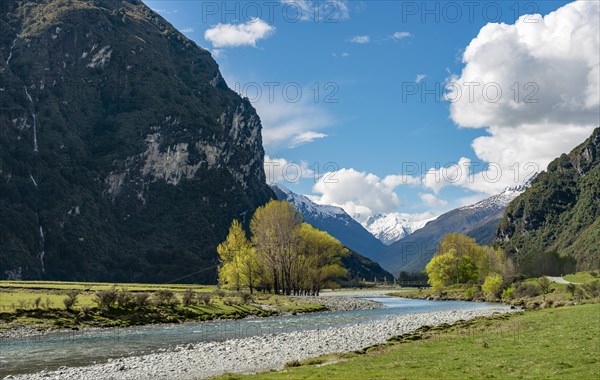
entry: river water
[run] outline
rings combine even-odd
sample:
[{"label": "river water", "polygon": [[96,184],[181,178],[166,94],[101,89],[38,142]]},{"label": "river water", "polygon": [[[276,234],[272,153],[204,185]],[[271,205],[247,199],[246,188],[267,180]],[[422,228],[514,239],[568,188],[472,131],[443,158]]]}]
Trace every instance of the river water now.
[{"label": "river water", "polygon": [[381,302],[386,306],[380,309],[314,313],[291,316],[282,316],[266,318],[249,318],[235,321],[227,320],[169,325],[150,326],[67,333],[60,333],[24,339],[6,339],[0,342],[0,378],[10,374],[34,373],[43,370],[55,370],[62,366],[82,366],[105,362],[111,358],[140,355],[165,350],[190,343],[218,341],[241,337],[340,327],[360,323],[368,323],[394,316],[409,314],[456,310],[473,310],[499,308],[498,304],[455,301],[433,301],[382,297],[361,297],[367,299]]}]

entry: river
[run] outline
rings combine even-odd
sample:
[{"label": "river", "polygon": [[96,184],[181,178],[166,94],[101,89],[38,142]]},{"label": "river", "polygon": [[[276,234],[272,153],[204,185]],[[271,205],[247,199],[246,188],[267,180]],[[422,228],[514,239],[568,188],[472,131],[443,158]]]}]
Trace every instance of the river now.
[{"label": "river", "polygon": [[0,342],[0,378],[9,375],[32,373],[44,370],[55,370],[62,366],[83,366],[106,362],[112,358],[135,356],[172,349],[176,346],[192,343],[221,341],[229,339],[242,337],[322,329],[374,322],[395,316],[419,313],[430,313],[443,311],[464,310],[498,309],[498,304],[455,301],[431,301],[379,296],[363,298],[381,302],[385,305],[380,309],[314,313],[291,316],[282,316],[266,318],[249,318],[235,321],[227,320],[169,325],[148,326],[129,328],[96,330],[70,333],[59,333],[21,339],[7,339]]}]

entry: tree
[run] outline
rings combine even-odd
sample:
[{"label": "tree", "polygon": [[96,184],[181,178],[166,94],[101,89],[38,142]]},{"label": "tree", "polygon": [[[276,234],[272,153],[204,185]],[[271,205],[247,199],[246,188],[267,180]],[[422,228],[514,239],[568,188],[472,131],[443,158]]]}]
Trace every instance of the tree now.
[{"label": "tree", "polygon": [[428,276],[428,282],[436,291],[440,291],[445,287],[451,284],[455,278],[456,266],[456,259],[454,251],[451,251],[447,253],[434,256],[426,266],[426,272]]},{"label": "tree", "polygon": [[252,234],[252,241],[257,252],[259,262],[262,267],[263,285],[276,293],[282,290],[289,294],[291,287],[291,272],[297,255],[298,239],[297,228],[302,222],[301,216],[288,201],[278,201],[272,200],[264,206],[258,208],[253,216],[250,226]]},{"label": "tree", "polygon": [[495,299],[497,297],[502,285],[503,279],[501,275],[496,273],[492,273],[486,278],[482,286],[482,290],[490,297]]},{"label": "tree", "polygon": [[241,225],[238,220],[234,220],[229,230],[229,233],[225,241],[218,246],[217,249],[221,262],[218,272],[220,284],[230,286],[238,290],[243,286],[242,279],[242,272],[241,267],[244,263],[241,257],[247,255],[246,251],[252,248]]}]

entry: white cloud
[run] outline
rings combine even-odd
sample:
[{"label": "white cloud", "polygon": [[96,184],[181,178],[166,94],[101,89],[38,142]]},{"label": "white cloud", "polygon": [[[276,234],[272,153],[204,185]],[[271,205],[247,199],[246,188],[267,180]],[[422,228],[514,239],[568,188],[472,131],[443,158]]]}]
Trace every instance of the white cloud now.
[{"label": "white cloud", "polygon": [[[485,128],[490,135],[474,139],[472,146],[478,158],[494,165],[493,171],[502,170],[501,178],[496,182],[479,176],[471,183],[458,183],[473,190],[489,194],[501,191],[504,187],[524,180],[532,169],[525,166],[531,162],[543,171],[552,159],[570,150],[585,140],[600,123],[600,59],[598,53],[600,49],[600,1],[577,1],[566,5],[545,16],[522,17],[513,25],[490,23],[483,27],[464,52],[463,61],[465,65],[460,75],[451,77],[450,81],[461,87],[459,92],[456,88],[448,94],[450,99],[457,99],[460,91],[461,97],[450,105],[451,119],[462,128]],[[469,90],[464,83],[480,83],[474,88],[473,97],[469,100]],[[496,102],[496,88],[501,89],[502,94]],[[484,85],[488,86],[487,97],[482,89]],[[496,174],[486,171],[488,177],[494,178]]]},{"label": "white cloud", "polygon": [[419,84],[422,80],[426,78],[426,75],[424,74],[417,74],[416,76],[415,83]]},{"label": "white cloud", "polygon": [[336,58],[339,57],[345,58],[349,57],[350,54],[346,52],[338,53],[334,53],[336,52],[332,53],[332,56]]},{"label": "white cloud", "polygon": [[222,49],[213,49],[212,51],[211,49],[211,54],[212,54],[214,58],[218,58],[224,56],[224,50]]},{"label": "white cloud", "polygon": [[314,178],[315,174],[313,170],[309,168],[308,163],[304,161],[298,162],[290,162],[283,158],[272,158],[268,155],[265,155],[264,162],[264,166],[267,184],[281,183],[289,185],[297,182],[304,178]]},{"label": "white cloud", "polygon": [[445,206],[449,203],[448,202],[435,196],[434,194],[426,193],[420,193],[419,196],[423,203],[429,207],[434,208],[440,208]]},{"label": "white cloud", "polygon": [[255,47],[257,41],[266,38],[274,32],[275,28],[259,18],[253,18],[249,21],[241,24],[219,24],[205,31],[204,36],[205,40],[210,41],[215,48],[227,47],[250,46]]},{"label": "white cloud", "polygon": [[312,142],[315,140],[324,138],[328,136],[327,134],[311,131],[307,131],[298,134],[294,136],[290,145],[290,148],[294,148],[298,146],[303,144]]},{"label": "white cloud", "polygon": [[359,35],[359,36],[352,37],[350,41],[354,43],[363,44],[369,43],[370,41],[370,37],[367,35]]},{"label": "white cloud", "polygon": [[395,32],[394,34],[389,37],[395,40],[400,40],[412,36],[411,33],[407,32]]},{"label": "white cloud", "polygon": [[261,100],[253,103],[261,118],[263,129],[263,142],[266,148],[275,148],[284,146],[292,147],[328,136],[320,131],[334,124],[335,120],[325,108],[311,102],[310,96],[306,96],[296,103],[289,103],[276,98],[274,102],[269,101],[268,96],[264,96]]},{"label": "white cloud", "polygon": [[356,171],[355,169],[341,169],[336,172],[326,173],[313,187],[313,193],[320,195],[311,197],[316,203],[334,205],[344,208],[346,212],[360,221],[364,221],[370,216],[380,213],[389,213],[395,211],[400,205],[400,201],[394,189],[400,185],[418,183],[418,181],[410,177],[400,176],[389,176],[382,178],[370,173]]},{"label": "white cloud", "polygon": [[194,29],[190,27],[186,27],[188,28],[184,28],[179,31],[182,33],[193,33],[194,31]]}]

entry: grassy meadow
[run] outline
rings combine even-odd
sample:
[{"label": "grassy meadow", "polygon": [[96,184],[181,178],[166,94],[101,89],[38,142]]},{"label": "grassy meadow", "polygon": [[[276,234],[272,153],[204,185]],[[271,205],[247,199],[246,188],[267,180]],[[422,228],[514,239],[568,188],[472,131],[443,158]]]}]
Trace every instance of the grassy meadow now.
[{"label": "grassy meadow", "polygon": [[[156,323],[176,323],[195,320],[236,319],[248,316],[271,316],[282,312],[295,313],[313,312],[325,309],[321,304],[303,302],[285,296],[228,291],[218,289],[214,286],[200,286],[176,284],[171,285],[155,284],[121,284],[68,282],[14,281],[0,281],[0,330],[26,326],[41,329],[93,327],[123,327]],[[98,302],[98,294],[114,291],[117,297],[111,305],[103,305]],[[76,295],[76,301],[72,307],[67,308],[65,301],[70,293]],[[144,302],[136,301],[143,294]]]},{"label": "grassy meadow", "polygon": [[423,328],[415,333],[392,338],[388,342],[354,352],[328,355],[303,361],[289,363],[283,371],[262,373],[255,375],[225,375],[218,379],[348,379],[485,379],[591,379],[600,377],[600,336],[596,327],[600,325],[600,304],[587,304],[582,305],[534,310],[518,314],[495,316],[433,328]]}]

